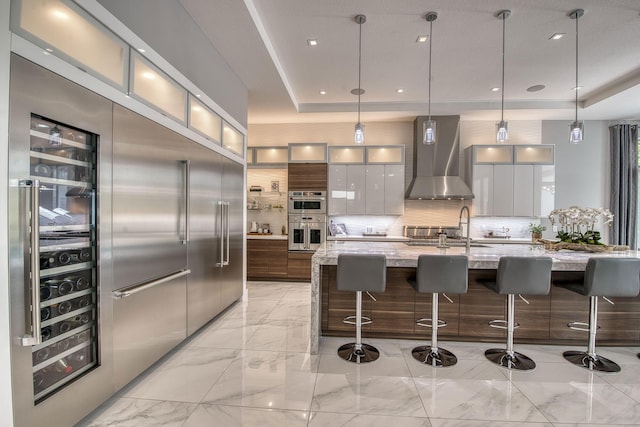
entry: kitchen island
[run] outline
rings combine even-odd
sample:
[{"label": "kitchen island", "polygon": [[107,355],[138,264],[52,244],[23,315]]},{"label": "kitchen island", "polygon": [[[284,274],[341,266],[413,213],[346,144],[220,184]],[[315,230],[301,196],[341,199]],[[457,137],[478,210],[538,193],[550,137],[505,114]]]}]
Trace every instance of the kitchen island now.
[{"label": "kitchen island", "polygon": [[[373,318],[373,323],[363,328],[363,337],[426,339],[430,336],[430,329],[416,326],[417,319],[430,317],[431,295],[417,294],[406,280],[415,275],[418,256],[422,254],[465,254],[465,247],[438,248],[431,246],[410,246],[403,242],[374,242],[330,241],[317,250],[312,259],[310,352],[317,354],[320,336],[353,336],[353,327],[342,323],[343,317],[353,314],[355,307],[355,293],[338,291],[336,287],[336,268],[338,255],[342,253],[383,253],[387,259],[387,287],[384,293],[375,294],[376,301],[363,296],[363,315]],[[469,254],[469,290],[464,295],[449,295],[453,302],[441,297],[439,305],[440,317],[448,322],[448,326],[439,330],[439,336],[444,339],[502,342],[505,331],[487,326],[489,320],[505,318],[506,298],[476,283],[477,278],[495,277],[499,259],[503,256],[549,256],[553,258],[552,279],[582,278],[589,257],[593,256],[638,257],[637,251],[616,252],[604,254],[596,254],[569,251],[545,252],[540,245],[487,245],[471,248]],[[518,298],[516,304],[516,321],[522,324],[515,334],[516,342],[581,345],[587,343],[587,333],[569,330],[565,324],[572,321],[588,321],[588,299],[563,288],[552,286],[549,295],[526,297],[528,304]],[[627,345],[640,345],[640,298],[615,298],[615,306],[602,302],[599,308],[599,324],[602,328],[598,333],[598,344]]]}]

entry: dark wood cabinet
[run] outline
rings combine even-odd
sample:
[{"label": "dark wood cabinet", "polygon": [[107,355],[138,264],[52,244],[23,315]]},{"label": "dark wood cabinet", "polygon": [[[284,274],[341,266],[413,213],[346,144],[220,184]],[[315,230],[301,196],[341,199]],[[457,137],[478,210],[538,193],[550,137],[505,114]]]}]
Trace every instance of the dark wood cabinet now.
[{"label": "dark wood cabinet", "polygon": [[287,260],[288,244],[287,240],[269,240],[247,239],[247,278],[250,280],[273,279],[286,279],[288,272]]},{"label": "dark wood cabinet", "polygon": [[288,191],[327,191],[327,163],[288,163]]},{"label": "dark wood cabinet", "polygon": [[[515,295],[515,320],[520,326],[514,331],[515,342],[576,345],[587,346],[588,333],[569,329],[566,324],[574,321],[589,322],[589,298],[553,285],[548,296],[525,296],[528,304]],[[431,330],[414,324],[419,318],[431,318],[431,294],[419,294],[407,283],[407,279],[415,274],[415,268],[392,267],[387,269],[386,292],[373,294],[377,301],[373,301],[364,293],[362,300],[363,315],[372,318],[373,323],[362,328],[365,337],[430,339]],[[490,327],[488,321],[506,319],[507,303],[506,295],[497,294],[478,283],[478,278],[495,278],[496,270],[473,270],[469,271],[469,284],[467,293],[459,295],[449,295],[453,304],[440,294],[439,303],[439,318],[446,321],[448,326],[439,330],[438,335],[446,339],[501,342],[506,339],[506,330]],[[597,341],[602,344],[636,345],[640,340],[640,297],[632,298],[612,298],[615,305],[608,304],[603,298],[599,298]],[[334,336],[353,336],[355,327],[343,323],[343,317],[355,314],[355,293],[336,290],[336,265],[322,265],[321,270],[321,326],[323,335]],[[561,272],[553,271],[551,280],[570,277],[581,277],[584,272]]]},{"label": "dark wood cabinet", "polygon": [[311,281],[311,258],[314,253],[300,252],[288,252],[288,279],[292,280]]}]

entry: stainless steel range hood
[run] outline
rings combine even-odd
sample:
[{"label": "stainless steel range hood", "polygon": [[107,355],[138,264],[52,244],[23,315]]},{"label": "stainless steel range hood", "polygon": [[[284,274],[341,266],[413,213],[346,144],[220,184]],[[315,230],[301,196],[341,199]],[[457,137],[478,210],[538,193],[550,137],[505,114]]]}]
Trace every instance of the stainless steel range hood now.
[{"label": "stainless steel range hood", "polygon": [[438,140],[434,145],[426,145],[422,143],[422,132],[423,124],[427,117],[421,116],[414,120],[414,134],[413,179],[407,190],[405,198],[415,200],[450,200],[473,199],[473,193],[459,175],[459,116],[439,116],[434,118],[437,123]]}]

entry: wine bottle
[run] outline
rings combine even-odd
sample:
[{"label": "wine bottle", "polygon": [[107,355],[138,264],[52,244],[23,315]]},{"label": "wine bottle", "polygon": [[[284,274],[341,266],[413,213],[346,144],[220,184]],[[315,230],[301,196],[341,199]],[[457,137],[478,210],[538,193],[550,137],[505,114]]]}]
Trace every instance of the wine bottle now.
[{"label": "wine bottle", "polygon": [[40,315],[41,321],[45,321],[51,318],[51,309],[48,307],[44,307],[40,308]]},{"label": "wine bottle", "polygon": [[68,294],[72,292],[74,288],[74,281],[69,280],[65,278],[59,283],[58,288],[58,295],[62,296]]},{"label": "wine bottle", "polygon": [[45,301],[49,299],[51,296],[51,290],[48,286],[40,285],[40,299],[41,301]]},{"label": "wine bottle", "polygon": [[86,262],[91,260],[92,259],[91,248],[84,248],[77,252],[77,254],[80,261],[81,262]]},{"label": "wine bottle", "polygon": [[69,301],[61,301],[57,306],[57,310],[58,314],[63,315],[69,313],[72,309],[73,307],[71,302]]},{"label": "wine bottle", "polygon": [[81,276],[76,279],[75,283],[76,285],[76,289],[79,291],[87,289],[90,287],[90,280],[83,276]]},{"label": "wine bottle", "polygon": [[35,389],[37,393],[39,387],[40,389],[45,380],[45,376],[47,372],[46,369],[43,369],[39,371],[35,373],[34,372],[33,379],[34,389]]},{"label": "wine bottle", "polygon": [[59,359],[54,365],[54,369],[59,373],[69,374],[73,371],[73,367],[63,358],[64,359]]},{"label": "wine bottle", "polygon": [[42,328],[40,332],[42,341],[46,341],[46,340],[50,339],[52,333],[50,325],[46,327]]},{"label": "wine bottle", "polygon": [[50,355],[50,351],[48,347],[44,347],[44,348],[38,350],[35,354],[35,359],[37,363],[45,361],[49,356]]},{"label": "wine bottle", "polygon": [[70,346],[70,340],[69,338],[58,342],[57,344],[56,342],[56,347],[57,353],[61,353],[67,350]]}]

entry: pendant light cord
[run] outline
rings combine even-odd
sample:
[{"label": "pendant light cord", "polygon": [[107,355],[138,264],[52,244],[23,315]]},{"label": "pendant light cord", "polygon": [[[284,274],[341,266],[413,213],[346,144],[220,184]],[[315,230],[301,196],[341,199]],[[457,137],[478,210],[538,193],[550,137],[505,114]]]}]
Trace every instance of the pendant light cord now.
[{"label": "pendant light cord", "polygon": [[575,43],[576,47],[575,64],[575,117],[575,122],[579,121],[578,120],[578,33],[579,35],[578,28],[579,15],[576,11],[576,19],[575,17],[576,25],[576,38]]},{"label": "pendant light cord", "polygon": [[504,11],[502,14],[503,25],[502,44],[502,66],[501,99],[501,122],[504,121],[504,96],[505,90],[504,86],[505,78],[505,42],[506,20],[506,16]]},{"label": "pendant light cord", "polygon": [[359,62],[358,71],[358,123],[360,123],[360,111],[361,95],[362,91],[361,86],[361,49],[362,41],[361,43],[362,37],[361,38],[362,32],[362,22],[360,19],[359,24],[359,51],[358,64]]},{"label": "pendant light cord", "polygon": [[431,121],[431,87],[432,65],[432,29],[433,21],[434,20],[430,21],[429,40],[429,58],[428,81],[428,120]]}]

